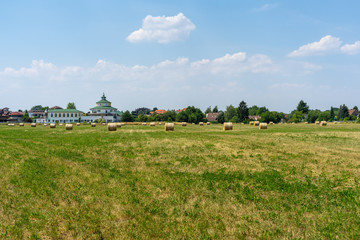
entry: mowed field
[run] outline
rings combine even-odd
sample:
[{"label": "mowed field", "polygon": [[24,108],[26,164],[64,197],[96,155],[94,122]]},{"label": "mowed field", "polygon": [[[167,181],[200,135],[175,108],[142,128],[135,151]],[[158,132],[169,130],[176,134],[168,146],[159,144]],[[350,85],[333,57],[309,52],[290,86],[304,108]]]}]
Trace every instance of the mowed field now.
[{"label": "mowed field", "polygon": [[265,131],[253,126],[236,124],[233,131],[223,131],[221,125],[176,127],[174,132],[164,132],[164,126],[123,126],[115,132],[108,132],[105,125],[93,128],[88,125],[76,126],[70,132],[59,126],[54,129],[42,126],[36,128],[0,125],[0,239],[360,239],[360,124],[330,124],[324,128],[313,124],[294,124],[272,125]]}]

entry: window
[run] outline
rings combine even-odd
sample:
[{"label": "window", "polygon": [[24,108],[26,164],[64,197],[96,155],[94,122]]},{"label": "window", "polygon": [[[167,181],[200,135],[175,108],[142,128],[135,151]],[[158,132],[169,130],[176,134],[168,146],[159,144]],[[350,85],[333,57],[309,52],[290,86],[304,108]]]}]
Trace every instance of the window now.
[{"label": "window", "polygon": [[71,117],[73,117],[73,113],[71,113]]},{"label": "window", "polygon": [[51,113],[51,117],[53,117],[53,113]]}]

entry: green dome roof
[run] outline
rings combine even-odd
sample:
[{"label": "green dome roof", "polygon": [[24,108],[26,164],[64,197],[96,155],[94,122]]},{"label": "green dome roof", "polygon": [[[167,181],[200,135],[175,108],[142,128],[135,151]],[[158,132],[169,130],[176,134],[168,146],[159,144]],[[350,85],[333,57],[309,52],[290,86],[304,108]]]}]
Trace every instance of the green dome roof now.
[{"label": "green dome roof", "polygon": [[103,96],[102,96],[100,101],[96,102],[97,103],[112,103],[110,101],[106,100],[106,97],[104,93],[103,92]]}]

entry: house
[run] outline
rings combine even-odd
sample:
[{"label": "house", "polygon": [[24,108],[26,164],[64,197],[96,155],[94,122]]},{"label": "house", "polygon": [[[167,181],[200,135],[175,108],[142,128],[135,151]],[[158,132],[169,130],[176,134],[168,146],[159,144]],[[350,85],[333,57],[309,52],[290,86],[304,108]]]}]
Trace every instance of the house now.
[{"label": "house", "polygon": [[28,113],[30,118],[44,118],[46,113],[44,112],[46,111],[38,110],[29,110]]},{"label": "house", "polygon": [[218,112],[214,113],[216,112],[212,113],[207,113],[206,115],[206,119],[210,122],[217,121],[218,119],[219,114]]},{"label": "house", "polygon": [[179,113],[186,110],[188,108],[182,108],[184,109],[179,109],[175,111],[178,113]]},{"label": "house", "polygon": [[359,114],[358,110],[354,109],[350,109],[349,111],[349,115],[352,116],[358,117],[359,115]]},{"label": "house", "polygon": [[53,106],[55,107],[51,107],[50,110],[59,109],[64,109],[58,106]]},{"label": "house", "polygon": [[51,123],[70,123],[79,122],[79,120],[82,116],[82,112],[78,110],[74,109],[50,109],[48,112],[48,116],[46,120],[46,122]]},{"label": "house", "polygon": [[8,118],[9,118],[9,114],[10,114],[9,108],[5,107],[5,108],[0,109],[0,122],[7,122]]},{"label": "house", "polygon": [[115,122],[120,121],[120,117],[118,114],[118,109],[111,106],[111,102],[107,100],[105,95],[103,92],[103,95],[100,101],[96,102],[96,106],[90,109],[92,111],[86,116],[82,116],[81,118],[81,122],[87,121],[88,122],[94,122],[99,119],[101,119],[101,118],[105,120],[105,122]]},{"label": "house", "polygon": [[163,109],[161,109],[154,111],[150,112],[151,115],[155,114],[153,113],[159,114],[163,114],[167,112],[167,111]]},{"label": "house", "polygon": [[10,122],[22,122],[24,116],[24,112],[11,112],[9,115],[9,117],[7,121]]},{"label": "house", "polygon": [[262,116],[254,115],[250,115],[247,117],[251,120],[255,120],[256,121],[262,118],[260,117]]}]

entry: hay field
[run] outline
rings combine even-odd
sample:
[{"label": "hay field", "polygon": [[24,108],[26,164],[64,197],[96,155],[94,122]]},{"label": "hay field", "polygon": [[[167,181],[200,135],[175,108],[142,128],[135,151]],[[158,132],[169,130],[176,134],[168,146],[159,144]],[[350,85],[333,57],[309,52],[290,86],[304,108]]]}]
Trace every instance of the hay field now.
[{"label": "hay field", "polygon": [[124,126],[113,132],[107,131],[107,126],[74,126],[72,131],[66,131],[64,126],[53,128],[38,125],[37,128],[0,125],[0,239],[360,239],[360,124],[330,124],[325,127],[313,124],[270,125],[265,131],[253,126],[234,124],[234,131],[223,131],[221,125],[199,126],[190,124],[185,127],[176,124],[174,132],[164,132],[164,126]]}]

